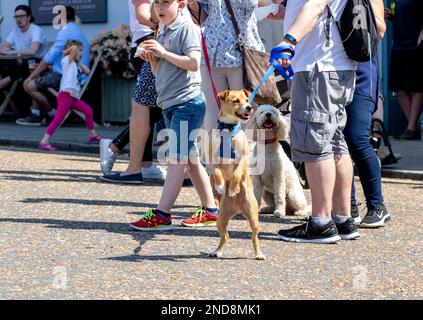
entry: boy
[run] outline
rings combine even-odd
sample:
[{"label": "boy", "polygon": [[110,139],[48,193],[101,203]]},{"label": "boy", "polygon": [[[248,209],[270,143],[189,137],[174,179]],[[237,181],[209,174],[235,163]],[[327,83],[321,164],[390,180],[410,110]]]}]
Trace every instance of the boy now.
[{"label": "boy", "polygon": [[[155,210],[149,210],[140,220],[129,224],[132,228],[143,231],[160,230],[173,230],[170,211],[176,200],[183,183],[185,171],[185,163],[188,164],[191,179],[203,205],[201,208],[197,209],[192,218],[183,221],[182,225],[189,227],[211,225],[216,225],[218,210],[214,202],[212,190],[209,178],[198,158],[198,152],[190,134],[201,127],[205,112],[205,101],[201,89],[201,80],[198,72],[200,67],[201,45],[198,32],[181,16],[181,12],[185,5],[184,0],[154,0],[154,9],[161,23],[165,25],[163,33],[159,36],[158,41],[152,40],[145,41],[143,47],[145,51],[140,57],[151,63],[152,69],[156,77],[156,87],[158,95],[157,104],[162,108],[167,128],[173,131],[177,138],[172,144],[177,147],[169,151],[169,163],[167,175],[159,204]],[[184,136],[181,132],[181,128],[186,128]]]}]

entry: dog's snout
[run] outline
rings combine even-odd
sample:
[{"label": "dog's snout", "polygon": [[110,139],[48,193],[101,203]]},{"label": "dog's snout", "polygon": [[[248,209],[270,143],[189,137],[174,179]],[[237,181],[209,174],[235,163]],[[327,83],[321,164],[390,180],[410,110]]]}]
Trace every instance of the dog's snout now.
[{"label": "dog's snout", "polygon": [[246,108],[247,111],[250,112],[252,111],[253,107],[250,105],[249,104]]},{"label": "dog's snout", "polygon": [[271,118],[272,115],[269,111],[267,114],[266,112],[266,117],[269,118]]}]

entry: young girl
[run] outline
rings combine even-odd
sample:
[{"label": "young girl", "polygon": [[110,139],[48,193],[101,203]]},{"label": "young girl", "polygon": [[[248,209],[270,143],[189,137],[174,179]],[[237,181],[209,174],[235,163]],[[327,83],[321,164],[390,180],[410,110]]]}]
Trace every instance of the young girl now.
[{"label": "young girl", "polygon": [[61,62],[62,70],[63,70],[60,88],[60,91],[57,97],[57,111],[54,118],[48,127],[44,136],[39,145],[40,149],[48,151],[55,151],[58,149],[50,144],[50,138],[61,124],[70,110],[74,109],[83,113],[85,116],[86,125],[89,132],[88,143],[98,143],[102,138],[95,132],[94,127],[93,112],[90,106],[79,99],[79,94],[83,84],[81,82],[83,74],[88,75],[90,71],[89,68],[81,63],[83,44],[76,40],[71,40],[65,45],[64,56]]}]

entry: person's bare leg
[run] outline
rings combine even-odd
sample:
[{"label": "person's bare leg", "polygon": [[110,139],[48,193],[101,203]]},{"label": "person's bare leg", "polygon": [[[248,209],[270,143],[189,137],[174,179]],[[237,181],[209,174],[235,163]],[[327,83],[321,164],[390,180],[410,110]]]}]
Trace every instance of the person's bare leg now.
[{"label": "person's bare leg", "polygon": [[419,120],[423,105],[423,92],[415,92],[411,94],[411,105],[408,125],[407,129],[411,131],[414,131],[419,128]]},{"label": "person's bare leg", "polygon": [[33,106],[34,108],[46,111],[51,111],[52,107],[49,101],[45,95],[43,93],[39,92],[36,86],[35,81],[31,81],[28,85],[26,92],[30,95],[33,100]]},{"label": "person's bare leg", "polygon": [[189,163],[189,169],[190,177],[195,189],[199,196],[202,204],[207,208],[215,208],[216,206],[213,195],[213,191],[211,186],[210,179],[205,169],[201,163],[199,159]]},{"label": "person's bare leg", "polygon": [[132,102],[132,110],[130,124],[130,159],[128,167],[121,175],[126,175],[137,174],[141,172],[145,145],[147,140],[150,133],[150,111],[149,107],[141,105],[133,101]]},{"label": "person's bare leg", "polygon": [[334,187],[335,186],[336,168],[334,159],[332,159],[314,162],[305,162],[307,177],[310,187],[312,202],[312,216],[317,217],[330,218],[332,210],[332,202]]},{"label": "person's bare leg", "polygon": [[162,192],[159,204],[157,207],[157,209],[166,213],[170,213],[171,210],[179,194],[182,187],[184,178],[186,165],[173,162],[174,163],[170,162],[167,171],[167,175]]},{"label": "person's bare leg", "polygon": [[406,117],[407,121],[409,121],[411,108],[411,96],[408,92],[404,91],[400,90],[402,91],[397,91],[397,96],[399,104],[404,113],[405,117]]},{"label": "person's bare leg", "polygon": [[340,215],[351,216],[351,182],[353,178],[353,168],[351,159],[349,155],[343,155],[341,156],[335,156],[336,176],[335,185],[333,194],[332,205],[332,210],[334,214]]}]

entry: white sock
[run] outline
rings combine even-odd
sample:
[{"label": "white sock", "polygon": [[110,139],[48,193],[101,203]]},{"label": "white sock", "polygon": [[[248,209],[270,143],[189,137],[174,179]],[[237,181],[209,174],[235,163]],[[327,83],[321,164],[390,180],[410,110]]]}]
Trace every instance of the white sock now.
[{"label": "white sock", "polygon": [[329,223],[332,219],[329,217],[318,217],[312,216],[313,222],[320,226],[323,226]]},{"label": "white sock", "polygon": [[341,224],[345,222],[350,218],[349,216],[334,214],[332,214],[332,218],[336,223]]}]

